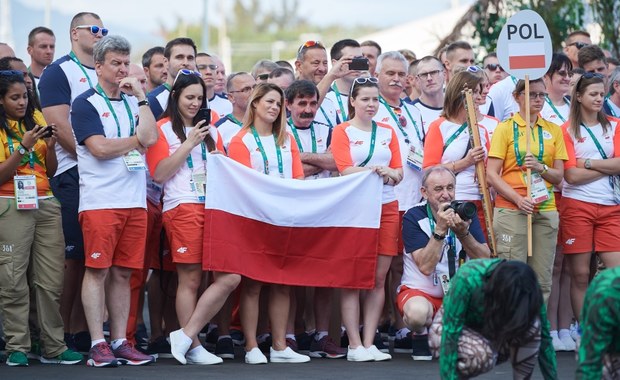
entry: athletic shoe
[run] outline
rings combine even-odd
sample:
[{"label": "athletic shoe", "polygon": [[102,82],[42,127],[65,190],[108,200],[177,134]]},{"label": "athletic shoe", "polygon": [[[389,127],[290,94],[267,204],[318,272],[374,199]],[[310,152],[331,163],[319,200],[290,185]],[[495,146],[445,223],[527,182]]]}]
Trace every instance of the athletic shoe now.
[{"label": "athletic shoe", "polygon": [[213,328],[210,332],[206,334],[205,341],[205,347],[210,351],[214,351],[216,347],[216,345],[219,335],[218,328]]},{"label": "athletic shoe", "polygon": [[233,339],[229,337],[218,339],[215,350],[215,355],[223,359],[234,359],[234,346]]},{"label": "athletic shoe", "polygon": [[373,345],[380,351],[384,353],[389,353],[389,346],[386,346],[384,343],[380,333],[376,332],[373,342]]},{"label": "athletic shoe", "polygon": [[297,352],[298,350],[298,345],[296,340],[291,338],[286,338],[286,343],[287,347],[290,347],[293,351]]},{"label": "athletic shoe", "polygon": [[576,342],[581,335],[579,325],[576,321],[575,323],[571,324],[569,329],[571,338]]},{"label": "athletic shoe", "polygon": [[405,337],[401,339],[395,338],[394,341],[394,352],[397,353],[412,353],[412,335],[410,331]]},{"label": "athletic shoe", "polygon": [[566,348],[564,344],[559,338],[557,335],[553,335],[555,336],[552,336],[552,344],[553,346],[555,351],[566,351]]},{"label": "athletic shoe", "polygon": [[272,336],[270,335],[263,341],[258,343],[258,348],[264,353],[268,353],[271,347],[272,343]]},{"label": "athletic shoe", "polygon": [[392,356],[389,354],[380,351],[375,345],[371,345],[370,347],[366,348],[367,352],[374,357],[374,361],[382,361],[391,360]]},{"label": "athletic shoe", "polygon": [[77,349],[75,346],[74,338],[73,334],[68,333],[64,333],[64,341],[67,348],[73,351],[77,351]]},{"label": "athletic shoe", "polygon": [[72,350],[68,349],[59,355],[53,358],[48,358],[41,356],[40,362],[44,364],[56,364],[71,365],[79,363],[83,360],[83,355]]},{"label": "athletic shoe", "polygon": [[264,364],[268,363],[268,361],[266,357],[258,347],[255,347],[245,353],[245,363],[250,364]]},{"label": "athletic shoe", "polygon": [[361,345],[354,349],[348,346],[347,355],[347,361],[361,362],[374,361],[375,359],[373,355],[364,347]]},{"label": "athletic shoe", "polygon": [[432,360],[432,354],[429,347],[428,342],[428,335],[412,335],[412,356],[413,360],[420,361],[428,361]]},{"label": "athletic shoe", "polygon": [[571,335],[565,335],[560,338],[559,339],[564,346],[564,351],[575,351],[576,347],[575,341],[569,336]]},{"label": "athletic shoe", "polygon": [[87,363],[86,362],[87,366],[96,367],[117,367],[119,364],[119,362],[114,355],[108,343],[104,342],[101,342],[92,347],[89,351]]},{"label": "athletic shoe", "polygon": [[245,338],[243,334],[240,330],[232,329],[231,328],[230,333],[231,337],[235,346],[244,346],[245,344]]},{"label": "athletic shoe", "polygon": [[73,341],[77,352],[84,353],[88,354],[90,350],[91,344],[91,337],[89,332],[87,331],[82,331],[73,335]]},{"label": "athletic shoe", "polygon": [[306,353],[309,352],[311,345],[314,340],[314,334],[308,334],[307,332],[303,332],[301,333],[296,335],[295,337],[297,344],[297,349],[294,351]]},{"label": "athletic shoe", "polygon": [[185,356],[187,352],[188,352],[192,342],[192,339],[185,334],[182,329],[180,329],[170,333],[169,337],[170,339],[171,352],[174,358],[182,364],[186,364],[186,360]]},{"label": "athletic shoe", "polygon": [[30,351],[26,354],[28,359],[32,359],[39,360],[41,359],[41,346],[39,341],[38,340],[35,340],[31,341],[31,347]]},{"label": "athletic shoe", "polygon": [[272,346],[270,349],[270,362],[275,363],[304,363],[310,361],[310,357],[306,355],[300,354],[294,351],[289,347],[281,351],[274,350]]},{"label": "athletic shoe", "polygon": [[115,356],[120,363],[127,365],[135,366],[146,365],[154,362],[155,360],[152,356],[143,354],[135,348],[132,344],[125,340],[120,346],[112,350]]},{"label": "athletic shoe", "polygon": [[141,350],[144,354],[150,355],[157,359],[158,358],[173,358],[171,351],[171,346],[167,340],[164,336],[160,336],[154,341],[149,343],[146,350]]},{"label": "athletic shoe", "polygon": [[149,343],[149,339],[146,327],[143,323],[137,325],[137,329],[134,337],[136,341],[136,346],[138,347],[142,347],[146,348],[147,347]]},{"label": "athletic shoe", "polygon": [[22,352],[16,351],[10,354],[6,362],[7,366],[28,366],[29,364],[27,355]]},{"label": "athletic shoe", "polygon": [[342,358],[347,355],[347,349],[337,346],[335,342],[327,335],[317,341],[316,339],[312,339],[309,352],[309,356],[315,358],[328,358],[333,359]]},{"label": "athletic shoe", "polygon": [[208,352],[203,346],[198,346],[193,349],[189,350],[185,356],[187,364],[200,365],[208,365],[219,364],[223,362],[223,359]]}]

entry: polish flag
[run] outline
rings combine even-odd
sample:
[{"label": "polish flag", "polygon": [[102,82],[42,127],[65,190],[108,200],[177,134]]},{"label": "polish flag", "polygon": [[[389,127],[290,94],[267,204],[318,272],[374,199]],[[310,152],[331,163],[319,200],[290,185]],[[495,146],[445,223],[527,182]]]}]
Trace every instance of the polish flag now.
[{"label": "polish flag", "polygon": [[272,177],[246,167],[222,155],[210,155],[207,165],[207,181],[203,262],[203,270],[237,273],[262,282],[292,285],[367,289],[374,286],[381,204],[382,182],[379,176],[369,171],[342,177],[307,181]]},{"label": "polish flag", "polygon": [[544,42],[526,42],[524,43],[512,43],[508,45],[509,59],[509,66],[511,70],[518,69],[534,69],[545,68],[545,49]]}]

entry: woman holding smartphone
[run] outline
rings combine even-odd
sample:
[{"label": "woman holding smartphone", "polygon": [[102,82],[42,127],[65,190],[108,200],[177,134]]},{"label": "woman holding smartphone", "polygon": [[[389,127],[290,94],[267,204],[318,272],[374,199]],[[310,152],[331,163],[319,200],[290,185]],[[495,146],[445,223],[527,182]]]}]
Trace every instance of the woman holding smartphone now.
[{"label": "woman holding smartphone", "polygon": [[[239,133],[232,138],[229,147],[229,157],[248,167],[273,177],[303,179],[304,175],[299,151],[293,136],[286,132],[286,117],[284,103],[284,93],[276,84],[262,83],[255,87],[248,102],[248,107]],[[290,286],[278,284],[270,284],[269,293],[269,314],[272,336],[272,345],[270,349],[270,361],[282,363],[299,363],[311,361],[308,356],[296,353],[286,343],[286,332],[290,302]],[[244,278],[240,302],[240,315],[246,341],[245,362],[249,364],[267,364],[267,359],[258,347],[256,336],[259,310],[259,299],[263,283],[249,278]]]},{"label": "woman holding smartphone", "polygon": [[223,360],[205,350],[198,339],[198,333],[223,305],[228,296],[238,285],[240,278],[238,274],[214,273],[214,283],[208,287],[197,302],[197,297],[203,274],[202,266],[206,171],[207,158],[212,152],[223,151],[222,139],[216,129],[210,125],[202,114],[199,121],[196,117],[206,104],[206,87],[198,73],[186,70],[179,73],[172,86],[167,109],[159,123],[159,138],[156,144],[148,149],[147,162],[154,181],[163,185],[163,208],[162,220],[178,275],[178,283],[176,299],[176,309],[179,322],[183,328],[172,332],[170,336],[172,355],[183,364],[219,364]]},{"label": "woman holding smartphone", "polygon": [[350,120],[335,127],[332,136],[332,152],[341,175],[347,175],[363,171],[372,170],[383,179],[382,207],[375,277],[375,287],[368,291],[363,302],[363,339],[359,333],[360,319],[360,289],[342,289],[342,316],[349,342],[347,361],[382,361],[391,359],[391,355],[381,352],[373,343],[376,331],[385,301],[384,289],[386,276],[393,257],[397,255],[398,249],[399,220],[398,203],[393,189],[402,179],[403,175],[399,144],[394,130],[388,125],[372,121],[379,108],[379,93],[377,77],[360,77],[355,79],[352,85],[348,105]]}]

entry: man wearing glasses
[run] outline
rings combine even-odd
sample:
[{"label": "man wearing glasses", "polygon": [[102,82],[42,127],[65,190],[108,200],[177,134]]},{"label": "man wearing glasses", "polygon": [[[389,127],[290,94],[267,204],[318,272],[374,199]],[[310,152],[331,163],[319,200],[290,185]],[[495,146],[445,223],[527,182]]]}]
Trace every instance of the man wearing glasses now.
[{"label": "man wearing glasses", "polygon": [[575,68],[579,67],[578,60],[578,53],[580,49],[588,45],[592,44],[589,32],[584,31],[581,30],[570,33],[565,41],[565,45],[563,49],[564,53],[568,56],[572,63]]},{"label": "man wearing glasses", "polygon": [[71,52],[54,62],[44,70],[39,83],[40,100],[46,123],[56,125],[58,142],[55,146],[58,163],[58,168],[54,177],[49,181],[55,195],[61,203],[62,223],[65,241],[65,256],[64,287],[61,299],[61,312],[65,328],[65,340],[71,345],[75,341],[75,347],[80,351],[87,351],[90,347],[90,340],[79,292],[82,281],[82,269],[84,265],[84,245],[81,227],[78,221],[79,177],[77,163],[75,140],[69,114],[73,101],[77,96],[96,85],[97,75],[94,68],[93,49],[94,44],[109,33],[99,16],[89,12],[75,14],[70,25]]},{"label": "man wearing glasses", "polygon": [[256,81],[253,76],[245,72],[232,73],[228,78],[226,89],[228,98],[232,106],[232,112],[226,115],[215,124],[223,140],[223,145],[227,151],[231,138],[240,131],[251,93],[256,84]]},{"label": "man wearing glasses", "polygon": [[442,64],[436,57],[430,56],[426,56],[419,60],[417,64],[417,74],[415,77],[417,87],[420,92],[420,97],[414,100],[412,104],[420,111],[422,120],[422,126],[424,130],[435,120],[439,117],[443,109],[444,95],[445,71]]},{"label": "man wearing glasses", "polygon": [[220,118],[232,112],[232,104],[226,97],[215,92],[215,88],[219,77],[224,77],[223,67],[219,67],[221,62],[217,58],[206,53],[201,52],[196,55],[196,66],[201,75],[206,87],[206,93],[208,101],[208,105],[211,110],[216,112]]},{"label": "man wearing glasses", "polygon": [[489,84],[492,85],[502,80],[508,76],[508,74],[501,66],[495,52],[492,52],[483,58],[483,67],[489,79]]},{"label": "man wearing glasses", "polygon": [[164,49],[164,64],[167,68],[167,75],[166,82],[156,88],[148,94],[148,100],[151,110],[158,120],[167,107],[170,90],[178,73],[181,69],[196,70],[196,46],[191,38],[180,37],[172,40],[167,43]]}]

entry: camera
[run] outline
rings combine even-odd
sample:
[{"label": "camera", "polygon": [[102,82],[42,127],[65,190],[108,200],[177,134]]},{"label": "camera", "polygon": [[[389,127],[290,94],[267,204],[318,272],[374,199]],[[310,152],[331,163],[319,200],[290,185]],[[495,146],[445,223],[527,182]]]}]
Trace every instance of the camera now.
[{"label": "camera", "polygon": [[53,135],[53,129],[52,125],[45,127],[44,132],[45,132],[42,138],[51,138]]},{"label": "camera", "polygon": [[349,69],[352,70],[361,71],[365,71],[369,70],[369,62],[367,58],[361,57],[357,57],[352,59],[351,63],[349,65]]},{"label": "camera", "polygon": [[458,214],[461,219],[465,221],[467,220],[471,220],[473,216],[477,214],[477,208],[475,204],[471,202],[465,201],[460,201],[454,200],[449,205],[444,208],[444,211],[450,208],[454,210]]},{"label": "camera", "polygon": [[204,126],[209,125],[211,120],[211,110],[208,108],[201,108],[197,113],[194,118],[193,121],[194,125],[195,125],[202,120],[205,120]]}]

